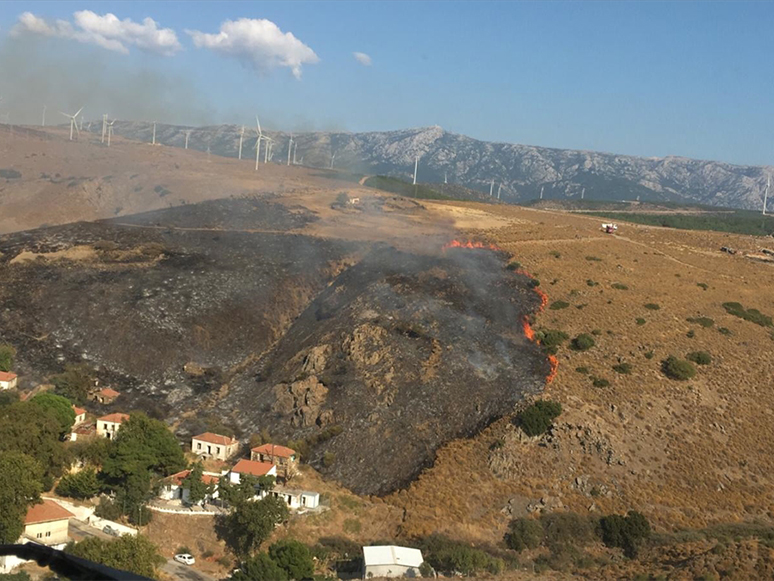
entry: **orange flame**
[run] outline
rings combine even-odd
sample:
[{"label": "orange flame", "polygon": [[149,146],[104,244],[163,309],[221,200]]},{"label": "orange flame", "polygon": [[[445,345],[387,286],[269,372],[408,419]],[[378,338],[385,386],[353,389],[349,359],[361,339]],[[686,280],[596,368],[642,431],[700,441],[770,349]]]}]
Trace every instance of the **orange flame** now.
[{"label": "orange flame", "polygon": [[524,333],[528,340],[535,342],[535,332],[531,327],[526,317],[524,317],[522,322],[523,328]]},{"label": "orange flame", "polygon": [[558,365],[558,361],[556,357],[552,355],[549,355],[548,358],[550,365],[550,370],[545,383],[550,384],[557,375]]},{"label": "orange flame", "polygon": [[500,251],[501,249],[495,245],[491,244],[486,244],[481,242],[475,241],[468,241],[464,242],[457,240],[453,240],[443,246],[444,250],[451,248],[483,249],[493,250],[496,251]]}]

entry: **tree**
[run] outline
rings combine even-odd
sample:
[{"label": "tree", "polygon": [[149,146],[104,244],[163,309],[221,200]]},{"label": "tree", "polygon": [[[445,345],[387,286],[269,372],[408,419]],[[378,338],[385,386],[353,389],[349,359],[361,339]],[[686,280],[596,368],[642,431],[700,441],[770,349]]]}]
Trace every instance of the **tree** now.
[{"label": "tree", "polygon": [[67,365],[64,372],[55,375],[51,377],[51,382],[54,384],[56,393],[65,397],[77,403],[84,403],[87,399],[93,383],[91,370],[86,364],[79,364],[77,365]]},{"label": "tree", "polygon": [[227,475],[222,476],[219,480],[218,490],[220,498],[231,505],[237,505],[250,500],[256,495],[256,488],[259,484],[259,479],[249,474],[241,474],[239,483],[235,485],[230,483]]},{"label": "tree", "polygon": [[712,362],[712,358],[709,352],[703,351],[695,351],[697,352],[692,352],[687,355],[687,360],[691,361],[699,365],[707,365]]},{"label": "tree", "polygon": [[13,369],[15,360],[16,352],[15,348],[9,344],[0,344],[0,371],[9,372]]},{"label": "tree", "polygon": [[96,496],[100,490],[100,485],[94,468],[87,468],[79,472],[67,474],[60,481],[56,489],[57,494],[82,500]]},{"label": "tree", "polygon": [[314,563],[310,552],[307,546],[294,539],[285,539],[272,544],[269,548],[269,555],[281,569],[287,572],[289,579],[300,581],[312,577],[314,573]]},{"label": "tree", "polygon": [[33,458],[17,451],[0,454],[0,511],[0,544],[11,544],[16,542],[24,530],[24,518],[29,507],[39,501],[42,485],[43,467]]},{"label": "tree", "polygon": [[146,536],[139,535],[124,535],[114,540],[107,541],[96,537],[89,537],[76,544],[70,544],[65,550],[70,554],[111,567],[151,578],[156,577],[156,568],[166,561],[159,553],[158,549]]},{"label": "tree", "polygon": [[8,406],[0,407],[0,456],[8,451],[17,451],[22,452],[36,459],[44,469],[44,474],[48,476],[58,476],[66,462],[68,454],[60,441],[61,425],[50,410],[27,401],[17,402]]},{"label": "tree", "polygon": [[529,519],[521,517],[514,520],[510,523],[509,531],[506,535],[506,545],[510,548],[519,552],[527,548],[533,549],[539,546],[543,537],[543,528],[539,520]]},{"label": "tree", "polygon": [[203,483],[203,466],[201,462],[196,462],[188,475],[183,482],[183,487],[189,489],[189,501],[193,504],[198,504],[205,500],[213,491],[213,486]]},{"label": "tree", "polygon": [[680,381],[685,381],[692,378],[696,375],[696,369],[693,364],[688,361],[679,359],[676,357],[670,355],[662,364],[662,370],[666,376],[672,379]]},{"label": "tree", "polygon": [[70,432],[75,420],[75,413],[71,403],[67,398],[51,393],[42,393],[33,397],[30,402],[49,412],[51,416],[55,418],[59,424],[60,428],[60,437],[64,438]]},{"label": "tree", "polygon": [[600,521],[599,526],[603,543],[608,546],[622,548],[626,556],[632,558],[636,557],[641,542],[650,536],[650,526],[647,520],[642,514],[635,511],[630,511],[626,516],[618,515],[611,515],[603,517]]},{"label": "tree", "polygon": [[268,496],[258,501],[245,501],[237,504],[232,512],[223,518],[222,526],[220,529],[234,553],[243,558],[247,557],[254,551],[270,536],[276,525],[288,519],[289,512],[285,503],[273,496]]},{"label": "tree", "polygon": [[584,333],[574,338],[571,343],[571,347],[575,350],[580,351],[584,351],[589,349],[595,346],[595,342],[592,336],[588,334]]},{"label": "tree", "polygon": [[560,403],[540,399],[519,413],[517,418],[520,426],[525,433],[531,437],[537,436],[546,432],[552,424],[554,419],[560,415],[562,410]]},{"label": "tree", "polygon": [[231,581],[286,581],[288,578],[286,571],[278,566],[267,553],[260,553],[255,556],[248,559],[242,563],[240,569],[231,576]]}]

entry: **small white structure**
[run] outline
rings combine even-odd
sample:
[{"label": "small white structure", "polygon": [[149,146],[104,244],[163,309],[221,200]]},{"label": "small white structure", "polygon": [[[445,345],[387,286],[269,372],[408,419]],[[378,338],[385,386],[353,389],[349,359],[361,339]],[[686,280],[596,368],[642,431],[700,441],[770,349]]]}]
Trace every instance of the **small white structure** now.
[{"label": "small white structure", "polygon": [[11,372],[6,372],[0,371],[0,390],[13,389],[17,387],[18,378],[16,374]]},{"label": "small white structure", "polygon": [[225,461],[236,453],[239,444],[238,440],[230,437],[208,432],[192,437],[191,449],[194,454],[206,457]]},{"label": "small white structure", "polygon": [[[187,469],[170,476],[163,485],[159,494],[159,498],[166,500],[175,500],[179,499],[186,503],[190,503],[190,489],[186,487],[184,481],[190,474],[191,470]],[[209,502],[210,500],[218,498],[219,494],[217,489],[221,474],[210,472],[203,472],[202,477],[202,482],[207,485],[211,485],[215,488],[212,493],[208,495],[205,501]]]},{"label": "small white structure", "polygon": [[319,493],[311,491],[306,491],[289,489],[282,487],[276,487],[267,493],[284,501],[290,509],[313,509],[319,507]]},{"label": "small white structure", "polygon": [[230,470],[229,477],[229,481],[233,484],[239,484],[241,475],[246,474],[253,476],[257,478],[263,476],[277,476],[277,467],[271,463],[263,462],[258,462],[246,459],[242,459]]},{"label": "small white structure", "polygon": [[[17,542],[18,544],[35,543],[45,545],[57,549],[63,549],[69,540],[68,530],[69,526],[69,521],[74,515],[54,501],[45,499],[41,503],[33,505],[28,510],[24,522],[24,530],[22,536]],[[0,573],[8,573],[26,561],[14,556],[0,557]]]},{"label": "small white structure", "polygon": [[97,434],[101,437],[109,439],[114,439],[121,425],[124,421],[129,420],[129,415],[121,413],[112,413],[97,419]]},{"label": "small white structure", "polygon": [[383,577],[421,577],[419,568],[423,561],[422,552],[418,549],[391,545],[389,546],[371,546],[363,547],[364,564],[363,579]]},{"label": "small white structure", "polygon": [[72,407],[75,413],[75,419],[73,427],[77,427],[85,421],[86,417],[86,410],[77,406],[73,405]]}]

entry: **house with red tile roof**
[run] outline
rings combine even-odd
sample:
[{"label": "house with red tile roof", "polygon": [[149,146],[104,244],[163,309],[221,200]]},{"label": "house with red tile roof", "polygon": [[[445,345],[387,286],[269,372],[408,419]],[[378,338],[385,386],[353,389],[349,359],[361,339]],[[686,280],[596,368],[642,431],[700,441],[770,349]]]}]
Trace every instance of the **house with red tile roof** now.
[{"label": "house with red tile roof", "polygon": [[75,414],[75,418],[73,426],[75,427],[81,424],[85,421],[86,417],[86,409],[82,408],[72,405],[72,408]]},{"label": "house with red tile roof", "polygon": [[122,413],[113,413],[102,417],[98,418],[96,422],[98,435],[110,439],[114,439],[122,423],[129,419],[130,415]]},{"label": "house with red tile roof", "polygon": [[[185,481],[192,471],[187,469],[170,476],[166,479],[160,493],[160,498],[167,500],[173,500],[180,499],[185,503],[189,503],[190,489],[185,485]],[[208,501],[212,499],[218,498],[218,487],[220,479],[223,474],[212,472],[203,472],[202,477],[202,482],[213,487],[213,492],[204,500]]]},{"label": "house with red tile roof", "polygon": [[270,443],[251,448],[251,460],[255,461],[272,463],[278,467],[278,474],[288,481],[297,472],[297,454],[295,450],[287,447]]},{"label": "house with red tile roof", "polygon": [[193,437],[191,443],[191,449],[193,453],[201,456],[225,461],[237,452],[239,444],[238,440],[231,437],[208,432]]},{"label": "house with red tile roof", "polygon": [[[42,502],[29,507],[24,520],[24,530],[22,536],[16,543],[23,544],[32,542],[52,547],[58,549],[63,549],[69,540],[69,519],[76,516],[52,500],[43,500]],[[0,557],[0,573],[8,573],[26,561],[14,556]]]},{"label": "house with red tile roof", "polygon": [[120,396],[119,392],[108,387],[100,390],[93,395],[93,399],[99,403],[104,404],[109,404],[111,403]]},{"label": "house with red tile roof", "polygon": [[15,373],[9,372],[0,371],[0,390],[11,389],[16,389],[18,381],[18,377]]},{"label": "house with red tile roof", "polygon": [[244,474],[256,477],[267,476],[277,476],[277,467],[270,463],[253,461],[243,458],[229,471],[229,481],[233,484],[239,484],[241,476]]}]

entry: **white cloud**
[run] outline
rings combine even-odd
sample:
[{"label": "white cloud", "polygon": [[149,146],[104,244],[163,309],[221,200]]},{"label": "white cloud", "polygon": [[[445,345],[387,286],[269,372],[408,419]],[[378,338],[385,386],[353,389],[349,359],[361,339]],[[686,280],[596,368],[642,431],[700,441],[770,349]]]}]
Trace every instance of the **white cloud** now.
[{"label": "white cloud", "polygon": [[235,21],[227,20],[221,24],[219,32],[214,34],[191,30],[186,30],[197,47],[209,49],[220,54],[235,58],[252,67],[263,74],[277,67],[288,67],[298,80],[301,76],[302,65],[318,63],[320,59],[312,49],[289,32],[283,33],[277,25],[270,20],[242,18]]},{"label": "white cloud", "polygon": [[372,66],[372,60],[370,56],[365,53],[359,52],[353,52],[354,58],[361,64],[365,66]]},{"label": "white cloud", "polygon": [[48,21],[29,12],[25,12],[19,16],[18,22],[11,31],[14,35],[28,33],[68,39],[89,44],[95,44],[106,49],[127,54],[131,45],[145,51],[170,56],[182,48],[174,31],[169,28],[159,28],[157,23],[151,18],[145,18],[140,24],[128,18],[123,20],[110,13],[100,15],[88,10],[74,12],[74,23],[64,20]]}]

